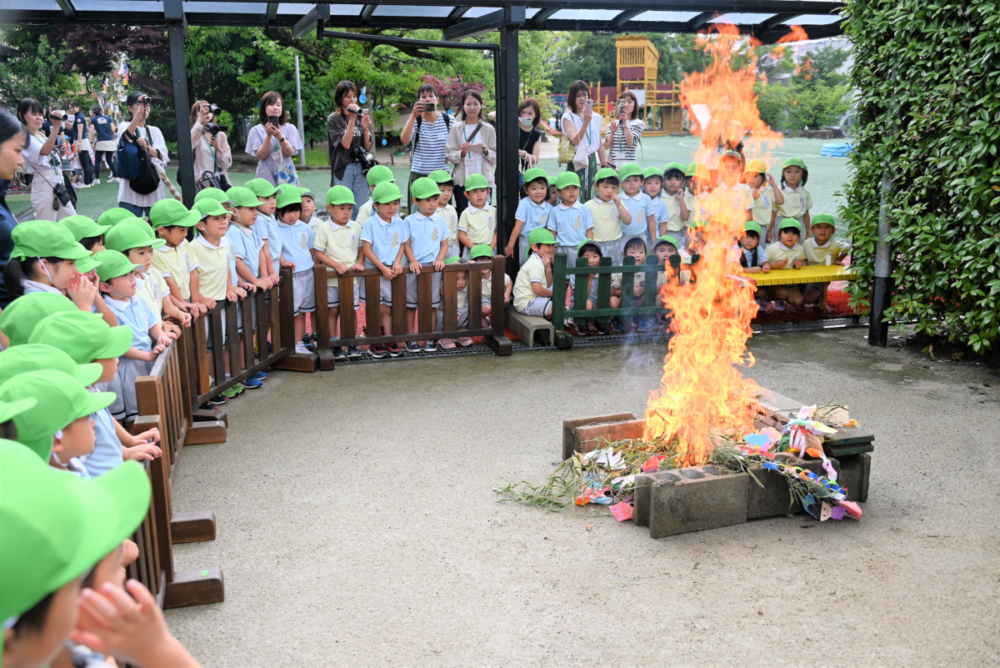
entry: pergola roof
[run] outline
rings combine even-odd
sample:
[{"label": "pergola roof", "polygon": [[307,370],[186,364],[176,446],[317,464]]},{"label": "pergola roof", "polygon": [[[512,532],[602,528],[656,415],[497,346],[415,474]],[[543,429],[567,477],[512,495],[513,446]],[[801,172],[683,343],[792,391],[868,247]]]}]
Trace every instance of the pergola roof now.
[{"label": "pergola roof", "polygon": [[[447,29],[458,37],[476,33],[477,18],[488,28],[490,14],[515,6],[524,7],[524,21],[519,30],[690,33],[708,30],[713,23],[729,23],[769,44],[788,33],[790,25],[802,25],[812,39],[839,35],[843,2],[822,0],[532,0],[523,3],[510,0],[467,0],[459,6],[439,4],[439,0],[416,6],[412,0],[381,0],[374,4],[318,3],[314,0],[288,0],[284,2],[244,2],[237,0],[187,0],[183,2],[183,14],[188,25],[272,26],[297,28],[300,33],[310,32],[321,19],[325,28],[368,29],[409,29],[428,28]],[[163,0],[0,0],[0,21],[7,23],[61,23],[70,22],[154,25],[165,23]]]}]

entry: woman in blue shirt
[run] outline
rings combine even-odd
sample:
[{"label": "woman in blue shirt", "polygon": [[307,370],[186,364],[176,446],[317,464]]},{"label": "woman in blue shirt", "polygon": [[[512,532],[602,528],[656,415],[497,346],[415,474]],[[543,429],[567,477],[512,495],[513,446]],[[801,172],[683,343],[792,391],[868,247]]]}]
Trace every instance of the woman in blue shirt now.
[{"label": "woman in blue shirt", "polygon": [[[5,200],[6,183],[13,179],[15,172],[23,165],[22,151],[25,145],[26,137],[21,123],[7,111],[0,109],[0,181],[5,182],[0,195],[0,274],[7,265],[13,245],[11,233],[17,222]],[[5,308],[12,300],[0,281],[0,308]]]}]

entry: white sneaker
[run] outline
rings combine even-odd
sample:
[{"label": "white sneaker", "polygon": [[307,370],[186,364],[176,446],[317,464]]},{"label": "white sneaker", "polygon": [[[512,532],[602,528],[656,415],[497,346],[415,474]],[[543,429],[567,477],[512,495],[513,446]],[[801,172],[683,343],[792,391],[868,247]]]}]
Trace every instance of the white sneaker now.
[{"label": "white sneaker", "polygon": [[310,351],[306,348],[305,344],[301,341],[296,342],[295,349],[295,354],[309,354]]}]

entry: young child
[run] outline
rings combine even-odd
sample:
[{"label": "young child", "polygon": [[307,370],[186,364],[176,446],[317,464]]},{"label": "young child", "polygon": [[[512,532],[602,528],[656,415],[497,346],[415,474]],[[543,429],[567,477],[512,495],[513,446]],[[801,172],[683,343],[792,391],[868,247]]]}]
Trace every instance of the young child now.
[{"label": "young child", "polygon": [[299,220],[302,207],[302,200],[296,188],[286,188],[278,193],[276,215],[278,223],[277,234],[280,238],[282,251],[281,266],[288,267],[292,270],[294,306],[295,353],[305,354],[309,352],[303,340],[305,333],[305,314],[315,312],[315,290],[313,268],[313,260],[311,250],[314,244],[314,235],[311,229]]},{"label": "young child", "polygon": [[556,179],[548,175],[548,191],[547,202],[553,207],[557,206],[559,202],[559,196],[557,184],[557,179]]},{"label": "young child", "polygon": [[[46,292],[37,292],[32,294],[19,297],[0,313],[0,333],[6,349],[26,344],[34,329],[41,320],[55,313],[75,312],[80,310],[74,303],[61,294]],[[89,308],[83,312],[91,313]]]},{"label": "young child", "polygon": [[[401,194],[396,184],[390,181],[381,184],[375,188],[372,195],[375,213],[363,226],[361,237],[366,269],[376,268],[381,272],[380,285],[380,295],[371,295],[371,301],[378,304],[381,299],[382,328],[386,335],[393,334],[391,311],[392,299],[391,280],[404,271],[401,263],[405,245],[408,240],[406,224],[398,216]],[[387,345],[377,344],[369,347],[369,354],[376,359],[383,358],[387,354],[396,358],[403,352],[395,342]],[[365,282],[361,281],[361,300],[368,305]],[[379,335],[370,332],[368,336]]]},{"label": "young child", "polygon": [[542,227],[547,227],[547,221],[552,212],[552,207],[547,203],[548,187],[548,178],[543,169],[533,168],[524,172],[523,178],[522,195],[515,214],[515,223],[504,252],[505,256],[514,257],[514,243],[519,240],[521,252],[521,262],[527,257],[530,250],[528,244],[527,237],[531,230]]},{"label": "young child", "polygon": [[683,249],[686,242],[688,222],[690,218],[690,213],[685,195],[685,166],[678,162],[671,162],[665,166],[663,174],[663,188],[660,198],[666,208],[667,220],[659,224],[659,235],[668,234],[678,242],[678,249]]},{"label": "young child", "polygon": [[[364,271],[363,255],[360,250],[360,240],[361,224],[350,219],[356,202],[351,190],[345,186],[338,185],[329,189],[326,195],[326,207],[330,221],[317,224],[313,246],[317,262],[324,264],[341,274],[351,271]],[[337,278],[327,278],[327,295],[329,311],[329,329],[331,337],[337,338],[338,329],[337,324],[341,314],[339,283]],[[346,353],[342,347],[335,348],[333,352],[335,360],[362,357],[359,346],[348,346]],[[350,308],[356,311],[359,303],[356,278],[354,282],[353,304],[345,304],[343,308]],[[354,338],[356,333],[342,330],[344,321],[340,320],[339,338]]]},{"label": "young child", "polygon": [[[258,208],[258,215],[255,225],[256,232],[263,241],[265,248],[270,259],[270,267],[267,275],[273,286],[278,284],[280,277],[282,247],[275,216],[277,205],[277,195],[279,191],[265,179],[259,178],[248,181],[244,186],[256,195],[259,203]],[[290,191],[294,187],[289,184],[285,188]],[[262,268],[261,275],[265,274]]]},{"label": "young child", "polygon": [[63,219],[59,222],[68,228],[76,241],[93,254],[105,249],[105,235],[111,229],[111,225],[100,225],[91,218],[77,214]]},{"label": "young child", "polygon": [[[653,246],[652,250],[657,259],[657,264],[664,267],[664,272],[658,273],[657,280],[657,288],[660,288],[670,277],[676,273],[679,268],[679,264],[675,267],[672,263],[670,258],[674,256],[680,256],[680,251],[679,244],[673,236],[665,234],[659,237]],[[662,305],[662,301],[657,293],[657,305]]]},{"label": "young child", "polygon": [[277,284],[278,277],[274,274],[270,256],[261,232],[266,223],[262,222],[263,214],[259,213],[260,201],[253,191],[244,187],[231,187],[226,194],[230,219],[230,224],[227,234],[233,249],[237,277],[260,290],[268,290]]},{"label": "young child", "polygon": [[593,197],[584,205],[589,209],[594,222],[593,238],[601,244],[604,257],[611,257],[614,264],[620,264],[622,256],[619,241],[622,237],[622,226],[632,223],[632,216],[622,201],[619,192],[619,176],[612,168],[602,168],[595,176],[595,180]]},{"label": "young child", "polygon": [[712,192],[709,198],[709,205],[713,215],[721,215],[732,230],[738,224],[741,229],[747,220],[752,220],[755,203],[750,186],[739,181],[742,174],[742,157],[736,151],[725,151],[719,161],[720,181]]},{"label": "young child", "polygon": [[631,217],[631,223],[622,223],[622,232],[624,236],[638,235],[648,240],[656,239],[657,233],[656,213],[652,198],[643,191],[644,177],[642,169],[638,163],[633,162],[624,164],[620,169],[619,174],[622,184],[623,193],[621,198]]},{"label": "young child", "polygon": [[689,228],[693,222],[707,222],[711,215],[710,201],[711,189],[709,180],[710,176],[708,168],[703,163],[692,163],[685,172],[685,190],[684,203],[689,212],[688,224]]},{"label": "young child", "polygon": [[[755,159],[747,162],[744,172],[744,181],[750,188],[754,199],[753,216],[753,221],[759,225],[761,229],[770,231],[774,222],[775,206],[784,204],[784,196],[771,175],[767,171],[767,165],[763,160]],[[763,237],[761,241],[767,241]]]},{"label": "young child", "polygon": [[[624,257],[633,257],[636,266],[645,264],[647,249],[645,242],[640,235],[632,235],[621,240],[621,246]],[[624,274],[620,273],[615,273],[612,278],[610,303],[612,308],[620,308],[623,301]],[[633,273],[633,299],[632,306],[640,307],[645,305],[644,295],[645,291],[645,273]],[[641,332],[647,332],[649,328],[648,319],[638,316],[633,316],[632,320],[636,329]],[[614,316],[611,321],[612,327],[618,331],[625,331],[626,328],[620,318]]]},{"label": "young child", "polygon": [[446,170],[435,170],[429,174],[429,178],[437,184],[441,193],[438,204],[438,213],[445,221],[449,230],[449,240],[447,257],[460,257],[461,251],[457,238],[458,232],[458,217],[456,209],[451,203],[453,195],[454,183],[451,175]]},{"label": "young child", "polygon": [[109,388],[117,394],[118,398],[111,408],[112,415],[119,420],[130,424],[139,415],[134,383],[139,377],[149,375],[158,354],[164,350],[170,341],[156,321],[155,315],[144,301],[136,297],[136,277],[133,272],[142,266],[134,264],[118,251],[105,250],[95,256],[102,264],[97,268],[102,293],[106,294],[106,301],[116,314],[119,325],[127,325],[133,333],[132,345],[122,357],[119,364],[117,378]]},{"label": "young child", "polygon": [[[801,225],[796,219],[786,218],[778,223],[778,240],[766,248],[767,261],[771,270],[790,269],[800,269],[806,265],[803,248],[798,242],[801,236]],[[803,294],[803,288],[799,285],[772,286],[770,293],[771,299],[785,301],[794,306],[800,306],[806,303]],[[808,296],[815,297],[808,303],[814,303],[819,297],[818,292],[812,290],[817,294]],[[783,310],[782,306],[776,304],[775,309]]]},{"label": "young child", "polygon": [[[468,295],[469,271],[456,272],[456,286],[457,326],[458,330],[468,330],[469,322]],[[459,337],[458,339],[442,338],[439,343],[444,350],[454,350],[457,343],[464,347],[474,344],[470,337]],[[467,264],[467,260],[456,257],[450,257],[445,261],[445,265],[458,264]],[[437,325],[439,331],[443,331],[443,312],[438,310]]]},{"label": "young child", "polygon": [[[583,286],[586,297],[585,309],[590,311],[598,307],[598,289],[599,283],[597,274],[589,274],[585,275],[571,275],[567,298],[567,309],[576,309],[576,294],[575,283],[577,279],[584,282]],[[590,239],[585,239],[579,243],[576,249],[577,257],[586,260],[589,267],[598,267],[603,256],[600,244]],[[609,330],[606,325],[597,323],[593,318],[587,318],[584,324],[577,324],[578,320],[574,318],[572,325],[567,324],[567,331],[572,335],[582,336],[607,334]]]},{"label": "young child", "polygon": [[[394,178],[391,169],[384,165],[376,165],[370,170],[366,176],[369,189],[373,194],[376,187],[384,183],[390,182],[394,184]],[[358,212],[354,219],[363,227],[368,220],[374,215],[374,202],[373,197],[369,197],[369,199],[358,208]]]},{"label": "young child", "polygon": [[521,265],[513,289],[513,304],[516,311],[523,314],[551,319],[553,286],[552,260],[555,253],[555,238],[547,228],[536,228],[529,233],[528,240],[533,254]]},{"label": "young child", "polygon": [[661,196],[662,192],[663,176],[659,169],[655,165],[643,170],[643,192],[651,199],[653,211],[654,220],[656,224],[654,230],[655,235],[654,240],[664,233],[659,231],[661,226],[666,224],[669,218],[665,201]]},{"label": "young child", "polygon": [[[413,182],[411,194],[416,211],[404,219],[408,240],[404,245],[404,252],[408,261],[409,272],[406,277],[407,295],[407,325],[409,334],[415,333],[415,321],[418,302],[418,276],[427,264],[432,268],[432,294],[435,299],[431,304],[432,318],[436,323],[436,312],[440,305],[442,273],[448,248],[448,229],[444,219],[437,214],[440,191],[435,182],[428,177],[420,177]],[[409,341],[405,344],[406,352],[417,353],[422,350],[417,341]],[[436,339],[426,339],[423,350],[427,352],[437,352]]]},{"label": "young child", "polygon": [[77,274],[91,271],[97,265],[90,259],[91,253],[76,241],[69,229],[60,223],[45,221],[28,221],[14,227],[10,235],[14,245],[10,252],[10,257],[4,271],[4,281],[7,292],[15,298],[36,292],[50,292],[62,295],[68,295],[82,308],[85,302],[88,311],[94,303],[93,293],[84,286],[79,298],[75,296],[80,284]]},{"label": "young child", "polygon": [[495,250],[496,246],[496,234],[495,230],[496,208],[488,204],[489,188],[486,178],[481,174],[472,174],[466,179],[465,188],[465,194],[468,199],[469,204],[461,214],[458,225],[458,239],[463,253],[467,253],[474,246],[480,244],[486,244]]},{"label": "young child", "polygon": [[[589,207],[579,203],[580,181],[576,172],[566,171],[559,174],[556,183],[561,201],[552,211],[547,222],[547,227],[553,234],[557,241],[557,251],[567,255],[567,267],[576,267],[578,248],[583,241],[594,238],[594,221]],[[526,249],[531,249],[525,241]]]},{"label": "young child", "polygon": [[781,189],[783,197],[783,204],[775,202],[771,225],[768,230],[768,237],[771,238],[775,221],[791,218],[799,222],[806,238],[811,235],[809,210],[813,207],[811,195],[805,187],[808,180],[808,169],[805,162],[801,158],[793,157],[784,161],[782,168]]},{"label": "young child", "polygon": [[830,214],[820,213],[811,222],[812,237],[806,239],[802,245],[807,265],[821,265],[846,264],[846,258],[850,247],[833,237],[836,230],[834,217]]},{"label": "young child", "polygon": [[[739,242],[739,259],[743,273],[751,274],[760,273],[769,273],[771,269],[764,247],[760,245],[760,238],[763,233],[763,228],[754,221],[746,221],[745,226],[745,232]],[[766,288],[758,288],[755,292],[755,298],[762,308],[766,305],[767,293]]]},{"label": "young child", "polygon": [[308,227],[315,233],[315,227],[320,219],[314,216],[317,208],[315,200],[315,194],[311,192],[308,188],[298,187],[298,193],[302,201],[301,205],[302,209],[299,220]]},{"label": "young child", "polygon": [[[492,268],[482,269],[482,314],[485,321],[489,321],[492,311]],[[470,253],[470,259],[474,262],[492,260],[493,251],[486,243],[474,246]],[[501,308],[510,301],[513,285],[511,278],[505,272],[503,276],[504,284],[504,295],[503,304],[498,307]]]},{"label": "young child", "polygon": [[196,319],[208,310],[205,306],[191,299],[191,279],[196,273],[198,263],[186,238],[189,231],[200,219],[199,213],[190,211],[180,202],[169,197],[154,204],[150,212],[150,221],[156,234],[166,242],[164,246],[154,250],[152,261],[152,268],[161,274],[167,284],[171,300],[178,308],[189,313]]}]

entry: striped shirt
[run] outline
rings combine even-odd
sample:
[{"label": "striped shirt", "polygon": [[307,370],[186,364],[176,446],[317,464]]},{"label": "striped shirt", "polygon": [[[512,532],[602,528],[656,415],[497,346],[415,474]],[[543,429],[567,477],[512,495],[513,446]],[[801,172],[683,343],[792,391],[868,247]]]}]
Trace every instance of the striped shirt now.
[{"label": "striped shirt", "polygon": [[636,150],[638,146],[640,138],[644,130],[644,122],[638,119],[628,121],[628,126],[631,131],[633,139],[633,143],[629,147],[625,134],[625,129],[620,126],[613,137],[609,157],[609,161],[618,168],[627,163],[636,161]]},{"label": "striped shirt", "polygon": [[448,132],[448,128],[443,114],[439,113],[436,121],[432,123],[418,117],[419,127],[419,134],[415,126],[412,142],[416,145],[412,148],[411,158],[411,172],[425,175],[437,170],[447,170],[446,147]]}]

